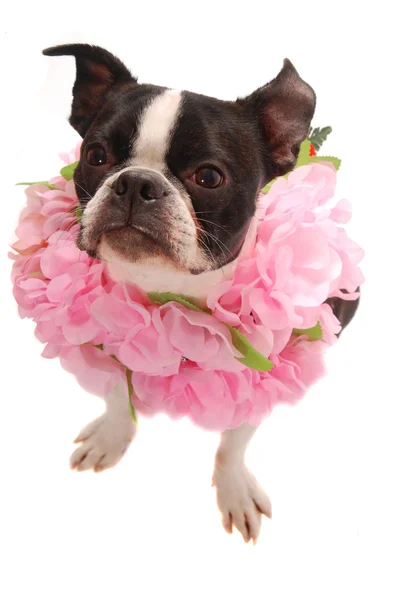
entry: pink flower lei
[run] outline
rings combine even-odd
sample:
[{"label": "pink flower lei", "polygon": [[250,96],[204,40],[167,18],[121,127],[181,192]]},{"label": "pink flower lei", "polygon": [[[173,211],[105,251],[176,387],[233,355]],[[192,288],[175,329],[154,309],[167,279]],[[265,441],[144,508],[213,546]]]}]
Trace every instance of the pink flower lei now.
[{"label": "pink flower lei", "polygon": [[70,155],[60,155],[67,164],[51,182],[27,184],[27,205],[22,211],[16,233],[18,240],[12,247],[17,254],[11,253],[13,292],[22,318],[32,318],[36,324],[36,336],[45,346],[42,355],[47,358],[59,357],[63,368],[74,374],[81,386],[90,393],[105,397],[120,380],[126,381],[130,408],[149,415],[162,412],[173,418],[188,416],[195,424],[219,432],[247,422],[256,427],[278,402],[295,403],[324,372],[323,352],[334,343],[341,327],[325,299],[332,297],[355,299],[363,278],[358,264],[364,255],[362,249],[349,238],[342,227],[351,217],[350,203],[344,200],[332,205],[339,160],[331,157],[317,157],[309,140],[302,144],[296,169],[287,176],[277,179],[265,188],[258,202],[255,233],[237,260],[233,275],[210,291],[205,307],[197,306],[187,298],[165,293],[147,295],[131,285],[113,282],[107,275],[103,264],[78,249],[75,242],[79,227],[80,210],[72,179],[79,156],[79,146]]}]

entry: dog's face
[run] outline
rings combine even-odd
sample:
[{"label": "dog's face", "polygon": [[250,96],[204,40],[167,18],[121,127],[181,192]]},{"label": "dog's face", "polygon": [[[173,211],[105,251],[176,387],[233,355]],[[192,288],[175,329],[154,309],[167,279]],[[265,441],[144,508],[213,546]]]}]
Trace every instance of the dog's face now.
[{"label": "dog's face", "polygon": [[77,71],[70,122],[83,137],[81,156],[74,178],[83,213],[78,246],[93,256],[146,265],[153,261],[164,262],[178,270],[196,274],[220,268],[233,260],[239,254],[256,207],[259,190],[274,177],[284,174],[293,168],[301,143],[307,135],[315,104],[315,93],[298,75],[288,60],[276,79],[244,99],[228,102],[188,92],[178,92],[153,85],[139,84],[119,60],[101,48],[78,44],[45,50],[46,55],[74,55],[76,60]]}]

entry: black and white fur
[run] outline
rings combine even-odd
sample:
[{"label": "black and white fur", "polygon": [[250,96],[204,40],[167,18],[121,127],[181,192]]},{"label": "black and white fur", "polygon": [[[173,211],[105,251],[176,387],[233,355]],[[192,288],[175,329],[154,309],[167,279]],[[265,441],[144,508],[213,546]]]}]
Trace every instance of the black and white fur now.
[{"label": "black and white fur", "polygon": [[[287,59],[278,77],[246,98],[231,102],[138,82],[118,59],[99,47],[82,44],[54,47],[44,51],[47,56],[73,55],[77,68],[70,122],[83,138],[81,157],[74,178],[83,213],[78,243],[80,248],[105,261],[112,278],[133,283],[145,291],[168,291],[188,295],[202,304],[209,289],[229,274],[246,244],[247,235],[253,226],[258,193],[270,180],[291,170],[295,163],[301,142],[306,138],[315,107],[315,95]],[[213,479],[225,529],[231,532],[234,525],[247,541],[258,538],[262,514],[271,517],[271,502],[244,464],[245,450],[255,430],[246,424],[223,434],[217,454]],[[114,466],[137,433],[127,408],[126,390],[117,387],[106,400],[106,413],[82,430],[75,442],[80,444],[71,457],[71,465],[78,470],[92,469],[98,471]]]}]

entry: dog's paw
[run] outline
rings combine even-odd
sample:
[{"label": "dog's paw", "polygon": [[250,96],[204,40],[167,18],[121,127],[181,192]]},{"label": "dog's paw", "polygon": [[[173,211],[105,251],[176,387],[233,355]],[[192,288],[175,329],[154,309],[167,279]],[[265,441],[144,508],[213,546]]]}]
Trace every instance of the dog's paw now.
[{"label": "dog's paw", "polygon": [[112,418],[106,413],[85,427],[73,442],[81,444],[74,452],[70,459],[71,468],[80,471],[92,469],[97,473],[113,466],[121,459],[134,436],[136,432],[136,427],[132,421],[128,419],[122,419]]},{"label": "dog's paw", "polygon": [[255,478],[244,465],[237,464],[228,466],[216,467],[213,478],[213,484],[216,488],[217,496],[217,503],[223,518],[223,526],[228,533],[232,533],[233,524],[242,535],[246,543],[252,539],[255,544],[260,532],[262,514],[270,518],[272,514],[271,502],[268,497]]}]

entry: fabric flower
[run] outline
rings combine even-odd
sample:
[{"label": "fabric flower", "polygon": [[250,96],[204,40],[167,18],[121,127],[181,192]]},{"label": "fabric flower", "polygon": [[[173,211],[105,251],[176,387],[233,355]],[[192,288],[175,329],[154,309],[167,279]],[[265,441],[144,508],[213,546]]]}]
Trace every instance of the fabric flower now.
[{"label": "fabric flower", "polygon": [[[60,176],[50,180],[56,190],[38,183],[26,189],[27,205],[21,213],[16,233],[18,238],[11,253],[13,290],[20,316],[34,319],[36,336],[45,345],[42,355],[48,358],[59,357],[63,367],[74,375],[83,388],[96,395],[106,396],[119,381],[130,375],[135,394],[132,400],[136,408],[146,414],[165,413],[174,418],[186,416],[200,426],[216,431],[234,428],[246,422],[256,427],[280,403],[295,403],[324,372],[324,350],[336,341],[341,325],[325,300],[331,296],[355,299],[363,279],[359,264],[363,256],[361,248],[348,237],[343,227],[351,217],[351,205],[344,199],[332,205],[336,182],[336,171],[330,164],[316,162],[295,169],[288,177],[276,179],[267,195],[261,197],[243,249],[230,276],[206,292],[209,312],[193,310],[173,300],[161,306],[154,305],[142,291],[131,285],[110,280],[101,262],[91,258],[75,246],[79,227],[76,216],[78,201],[72,181]],[[275,368],[265,372],[254,371],[238,360],[243,354],[234,346],[229,326],[238,329],[251,345],[271,361]],[[307,335],[293,330],[314,328],[319,322],[323,339],[311,342]],[[79,144],[72,154],[61,156],[68,165],[79,160]]]}]

